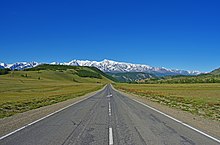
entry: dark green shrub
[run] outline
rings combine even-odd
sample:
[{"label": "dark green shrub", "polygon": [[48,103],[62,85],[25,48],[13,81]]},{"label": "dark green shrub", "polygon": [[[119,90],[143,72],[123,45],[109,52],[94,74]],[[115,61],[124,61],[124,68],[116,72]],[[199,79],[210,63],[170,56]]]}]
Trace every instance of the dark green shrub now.
[{"label": "dark green shrub", "polygon": [[10,69],[0,69],[0,75],[4,75],[9,73]]},{"label": "dark green shrub", "polygon": [[85,77],[96,78],[100,79],[103,77],[101,75],[97,73],[92,71],[82,70],[78,70],[77,73],[77,75],[81,77]]}]

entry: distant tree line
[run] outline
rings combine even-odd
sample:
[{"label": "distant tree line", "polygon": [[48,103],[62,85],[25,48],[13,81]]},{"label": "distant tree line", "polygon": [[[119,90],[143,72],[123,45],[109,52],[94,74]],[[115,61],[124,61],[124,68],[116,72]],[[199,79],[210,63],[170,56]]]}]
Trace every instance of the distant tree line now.
[{"label": "distant tree line", "polygon": [[96,78],[101,79],[102,77],[100,74],[92,71],[82,70],[78,70],[76,74],[81,77],[85,77]]},{"label": "distant tree line", "polygon": [[186,76],[182,77],[184,76],[172,77],[166,77],[158,79],[151,79],[145,80],[144,84],[145,83],[150,84],[160,84],[165,83],[172,84],[176,84],[181,83],[179,84],[190,83],[220,83],[220,75],[202,75],[200,76]]},{"label": "distant tree line", "polygon": [[75,69],[80,68],[78,66],[74,66],[60,65],[55,65],[47,64],[43,64],[38,66],[37,67],[25,69],[25,71],[32,71],[47,70],[55,70],[53,71],[60,70]]},{"label": "distant tree line", "polygon": [[5,69],[0,69],[0,75],[4,75],[9,73],[10,71],[11,70],[7,68]]}]

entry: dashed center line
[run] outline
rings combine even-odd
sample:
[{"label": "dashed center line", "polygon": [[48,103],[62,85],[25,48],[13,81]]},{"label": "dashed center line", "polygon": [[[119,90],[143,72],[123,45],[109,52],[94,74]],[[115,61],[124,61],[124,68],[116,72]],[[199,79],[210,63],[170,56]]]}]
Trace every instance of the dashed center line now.
[{"label": "dashed center line", "polygon": [[113,135],[112,128],[109,128],[109,145],[113,145]]},{"label": "dashed center line", "polygon": [[[113,145],[113,133],[111,125],[109,127],[109,145]],[[110,125],[111,123],[111,104],[109,101],[108,107],[110,119]]]},{"label": "dashed center line", "polygon": [[111,106],[109,101],[109,116],[111,116]]},{"label": "dashed center line", "polygon": [[112,94],[108,95],[105,97],[109,98],[112,97]]}]

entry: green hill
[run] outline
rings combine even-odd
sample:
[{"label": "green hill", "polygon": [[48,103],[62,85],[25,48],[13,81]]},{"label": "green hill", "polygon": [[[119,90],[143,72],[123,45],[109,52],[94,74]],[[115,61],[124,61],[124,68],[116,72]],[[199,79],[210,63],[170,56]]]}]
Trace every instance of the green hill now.
[{"label": "green hill", "polygon": [[153,78],[147,79],[143,82],[149,84],[153,84],[160,83],[158,84],[165,83],[175,84],[180,83],[180,84],[185,83],[220,83],[220,69],[217,69],[215,70],[210,73],[206,74],[202,74],[195,76],[184,76],[180,75],[176,76],[169,76],[157,78]]},{"label": "green hill", "polygon": [[41,65],[34,68],[23,70],[25,71],[9,71],[3,75],[0,75],[0,118],[7,117],[12,115],[18,113],[26,111],[44,106],[49,105],[69,99],[74,98],[99,89],[103,87],[104,85],[112,82],[112,78],[95,68],[74,66],[50,65]]},{"label": "green hill", "polygon": [[156,78],[156,76],[152,74],[141,72],[127,72],[123,73],[107,73],[110,75],[114,78],[118,80],[120,82],[135,82],[148,78]]},{"label": "green hill", "polygon": [[216,75],[220,75],[220,68],[214,70],[209,74]]},{"label": "green hill", "polygon": [[[34,73],[38,73],[38,76],[42,76],[42,78],[49,79],[63,79],[67,81],[86,82],[93,82],[98,80],[102,82],[108,82],[115,81],[115,79],[108,75],[104,73],[98,69],[94,67],[78,66],[73,66],[59,65],[55,65],[43,64],[45,65],[40,65],[36,67],[24,70],[25,73],[31,72]],[[47,73],[52,72],[52,74],[51,75],[47,74]],[[46,75],[41,74],[42,72],[46,73]],[[36,75],[32,75],[35,77],[36,77]]]}]

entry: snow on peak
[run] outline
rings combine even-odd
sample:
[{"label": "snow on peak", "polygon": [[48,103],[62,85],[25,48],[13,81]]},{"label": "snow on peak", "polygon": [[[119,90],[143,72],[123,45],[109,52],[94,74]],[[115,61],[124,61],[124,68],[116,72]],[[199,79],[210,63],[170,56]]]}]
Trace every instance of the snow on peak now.
[{"label": "snow on peak", "polygon": [[[97,61],[81,60],[77,60],[75,59],[69,62],[59,63],[61,62],[53,62],[49,64],[60,65],[80,66],[86,66],[95,67],[105,72],[145,72],[160,75],[197,75],[201,73],[202,72],[196,71],[190,71],[173,69],[169,69],[162,67],[153,67],[148,65],[140,64],[136,64],[123,62],[119,62],[111,60],[105,59],[101,61]],[[43,63],[31,62],[16,62],[18,63],[10,64],[0,63],[0,68],[9,68],[13,70],[16,69],[21,70],[23,69],[35,67]]]},{"label": "snow on peak", "polygon": [[152,67],[148,65],[140,64],[134,64],[130,63],[113,61],[113,60],[104,59],[103,61],[98,61],[80,60],[73,60],[69,62],[63,64],[67,65],[82,66],[86,66],[95,67],[105,72],[146,72],[155,74],[155,73],[159,74],[176,75],[182,74],[183,75],[196,75],[201,73],[197,71],[173,70],[162,67],[161,68],[157,67]]},{"label": "snow on peak", "polygon": [[8,68],[12,70],[18,69],[16,70],[22,70],[28,68],[32,68],[37,66],[41,63],[35,62],[17,62],[13,64],[6,64],[4,68]]},{"label": "snow on peak", "polygon": [[6,64],[2,62],[0,62],[0,66],[5,68],[6,66],[7,68],[7,64]]}]

